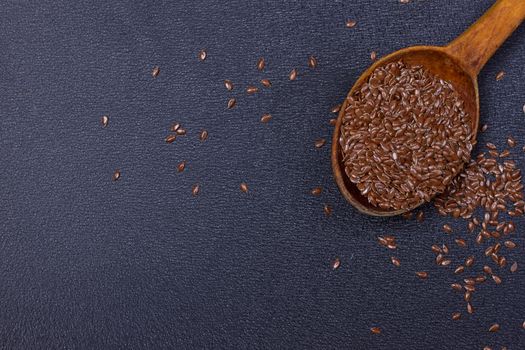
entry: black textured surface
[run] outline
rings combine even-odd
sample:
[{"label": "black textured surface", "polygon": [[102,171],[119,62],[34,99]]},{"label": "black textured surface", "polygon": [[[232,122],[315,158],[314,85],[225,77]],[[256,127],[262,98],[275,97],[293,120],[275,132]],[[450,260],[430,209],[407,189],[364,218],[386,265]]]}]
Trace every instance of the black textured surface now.
[{"label": "black textured surface", "polygon": [[[451,312],[466,309],[460,296],[450,290],[453,268],[465,254],[454,247],[451,268],[436,268],[429,248],[432,243],[453,242],[439,230],[445,221],[428,205],[424,224],[393,219],[373,219],[359,214],[339,195],[330,171],[329,146],[315,150],[314,139],[331,136],[329,108],[340,102],[353,82],[370,63],[369,52],[376,49],[380,55],[414,44],[444,44],[460,34],[494,2],[490,0],[416,0],[404,6],[396,0],[310,1],[206,1],[182,0],[141,2],[2,1],[0,15],[0,345],[4,349],[161,349],[218,348],[231,349],[440,349],[525,348],[525,321],[524,268],[512,275],[503,272],[503,285],[485,284],[473,299],[476,313],[457,322],[450,321]],[[489,140],[503,148],[506,136],[513,133],[519,144],[512,155],[525,170],[525,116],[521,108],[525,101],[525,30],[523,25],[490,61],[480,76],[482,123],[488,123],[490,129],[479,137],[481,144]],[[390,253],[375,242],[377,234],[396,234],[402,266],[396,269],[389,261]],[[163,140],[172,121],[180,121],[190,134],[168,146]],[[254,96],[246,96],[245,87],[267,77],[274,85]],[[517,229],[518,248],[506,256],[524,266],[522,228]],[[425,269],[431,274],[427,282],[416,279],[413,271]],[[260,56],[266,57],[267,67],[263,74],[254,67]],[[229,97],[238,97],[238,106],[229,112],[224,108]],[[317,55],[319,68],[307,69],[307,56]],[[185,173],[177,174],[175,165],[184,158],[189,162]],[[336,256],[341,257],[341,269],[332,272],[329,262]],[[333,216],[326,219],[322,209],[324,202],[334,206]],[[308,194],[315,185],[326,188],[319,199]],[[203,128],[209,130],[209,140],[200,144],[197,133]],[[223,79],[232,79],[236,86],[231,94],[224,89]],[[291,83],[286,76],[293,67],[299,70],[298,80]],[[114,184],[110,179],[115,167],[122,170],[121,180]],[[487,330],[493,322],[500,322],[502,331],[490,335]],[[209,52],[206,62],[198,62],[197,52],[204,47]],[[275,116],[267,126],[258,121],[263,112]],[[201,195],[193,199],[190,186],[201,183]],[[111,116],[106,130],[98,122],[102,113]],[[355,29],[344,28],[348,17],[359,21]],[[149,72],[155,64],[162,68],[156,80]],[[384,332],[373,337],[368,328],[378,325]],[[504,68],[506,79],[496,83],[495,74]],[[238,191],[242,180],[249,184],[249,194]],[[464,225],[458,221],[452,224],[458,230]]]}]

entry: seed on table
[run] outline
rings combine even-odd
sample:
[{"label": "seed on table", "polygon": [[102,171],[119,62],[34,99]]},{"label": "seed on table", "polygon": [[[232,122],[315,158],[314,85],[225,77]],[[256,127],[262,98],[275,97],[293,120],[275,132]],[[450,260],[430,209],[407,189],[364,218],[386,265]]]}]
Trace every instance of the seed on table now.
[{"label": "seed on table", "polygon": [[341,108],[341,104],[338,104],[331,108],[331,113],[337,113],[339,112]]},{"label": "seed on table", "polygon": [[187,133],[185,129],[181,128],[180,127],[177,131],[176,129],[176,134],[182,136],[186,135],[186,133]]},{"label": "seed on table", "polygon": [[207,52],[204,50],[202,50],[200,51],[198,56],[200,61],[204,61],[205,60],[207,56]]},{"label": "seed on table", "polygon": [[115,181],[119,180],[121,176],[121,173],[119,169],[116,169],[113,174],[112,176],[112,180]]},{"label": "seed on table", "polygon": [[240,190],[245,193],[249,192],[248,191],[248,186],[247,184],[243,182],[243,183],[240,184]]},{"label": "seed on table", "polygon": [[463,272],[464,272],[465,268],[465,267],[460,265],[460,266],[457,267],[454,272],[455,274],[459,274]]},{"label": "seed on table", "polygon": [[377,53],[376,51],[372,51],[370,55],[371,60],[374,61],[375,61],[377,57]]},{"label": "seed on table", "polygon": [[474,310],[473,306],[469,303],[467,303],[467,311],[469,314],[473,314]]},{"label": "seed on table", "polygon": [[258,61],[257,64],[257,68],[260,72],[261,71],[265,68],[265,62],[264,58],[261,57]]},{"label": "seed on table", "polygon": [[464,295],[464,299],[466,303],[467,301],[467,303],[471,301],[472,297],[472,292],[468,291],[466,291]]},{"label": "seed on table", "polygon": [[246,88],[246,92],[249,94],[253,94],[259,91],[259,89],[257,87],[253,86],[249,86]]},{"label": "seed on table", "polygon": [[233,85],[232,81],[228,80],[224,80],[224,84],[227,90],[229,91],[233,90]]},{"label": "seed on table", "polygon": [[441,248],[437,245],[432,245],[431,248],[432,251],[437,254],[441,253]]},{"label": "seed on table", "polygon": [[467,267],[471,267],[472,266],[474,262],[474,258],[473,256],[469,256],[466,260],[465,262],[465,266]]},{"label": "seed on table", "polygon": [[517,246],[516,245],[513,241],[508,240],[504,242],[505,247],[509,249],[513,249]]},{"label": "seed on table", "polygon": [[491,347],[487,346],[486,346],[482,349],[485,350],[493,350]]},{"label": "seed on table", "polygon": [[486,264],[483,268],[483,271],[488,274],[492,274],[492,270],[491,267],[487,266]]},{"label": "seed on table", "polygon": [[170,127],[170,131],[175,132],[179,129],[181,125],[179,124],[181,123],[175,123]]},{"label": "seed on table", "polygon": [[504,71],[500,71],[496,76],[496,80],[499,81],[503,79],[506,73]]},{"label": "seed on table", "polygon": [[445,257],[441,254],[438,254],[435,259],[436,264],[439,265],[440,265],[444,258]]},{"label": "seed on table", "polygon": [[465,284],[470,285],[475,285],[475,280],[472,278],[465,278],[464,281]]},{"label": "seed on table", "polygon": [[416,276],[420,278],[421,279],[426,279],[428,277],[428,273],[423,271],[419,271],[421,272],[416,272]]},{"label": "seed on table", "polygon": [[422,222],[424,219],[424,213],[423,211],[419,211],[417,215],[416,214],[416,219],[418,222]]},{"label": "seed on table", "polygon": [[311,55],[310,57],[309,55],[308,62],[308,66],[311,68],[316,68],[317,66],[317,60],[315,56]]},{"label": "seed on table", "polygon": [[197,196],[199,194],[200,190],[200,185],[198,184],[194,184],[192,187],[192,194],[193,196]]},{"label": "seed on table", "polygon": [[525,320],[522,324],[522,328],[524,328],[525,330]]},{"label": "seed on table", "polygon": [[507,142],[508,146],[512,148],[516,146],[516,142],[514,138],[511,136],[510,136],[507,138]]},{"label": "seed on table", "polygon": [[324,146],[326,142],[326,140],[322,138],[317,140],[316,140],[314,145],[315,145],[316,148],[320,148]]},{"label": "seed on table", "polygon": [[205,141],[208,137],[208,131],[206,130],[202,130],[199,135],[199,138],[201,142]]},{"label": "seed on table", "polygon": [[510,151],[507,149],[503,151],[499,154],[500,159],[501,158],[504,158],[509,156],[510,155]]},{"label": "seed on table", "polygon": [[325,214],[327,217],[331,215],[332,213],[332,207],[330,205],[326,204],[325,204],[323,209]]},{"label": "seed on table", "polygon": [[494,248],[493,246],[489,246],[488,249],[487,247],[484,253],[484,255],[488,257],[489,256],[493,254],[494,252]]},{"label": "seed on table", "polygon": [[107,126],[109,122],[109,117],[107,115],[103,115],[100,120],[100,122],[103,127],[107,127]]},{"label": "seed on table", "polygon": [[265,114],[261,117],[260,121],[263,123],[268,123],[272,118],[273,117],[269,114]]},{"label": "seed on table", "polygon": [[335,258],[332,262],[332,269],[334,270],[339,268],[341,263],[340,259],[339,258]]},{"label": "seed on table", "polygon": [[445,244],[442,245],[442,250],[444,254],[448,254],[449,253],[449,249],[447,245]]},{"label": "seed on table", "polygon": [[334,126],[336,125],[337,119],[333,118],[329,120],[329,125]]},{"label": "seed on table", "polygon": [[177,170],[179,173],[184,171],[186,165],[186,161],[183,161],[179,163],[177,167]]},{"label": "seed on table", "polygon": [[322,188],[320,187],[316,187],[311,190],[311,194],[315,196],[319,196],[322,192]]},{"label": "seed on table", "polygon": [[151,72],[152,77],[155,78],[159,75],[160,71],[160,68],[158,66],[154,66]]},{"label": "seed on table", "polygon": [[261,83],[263,86],[269,88],[267,87],[271,87],[271,85],[272,85],[270,80],[268,79],[263,79],[262,78]]},{"label": "seed on table", "polygon": [[381,236],[378,236],[377,238],[379,243],[384,246],[387,246],[389,244],[388,240]]},{"label": "seed on table", "polygon": [[298,74],[296,69],[294,69],[290,72],[289,76],[289,80],[294,81],[292,80],[296,80],[297,76],[297,74]]},{"label": "seed on table", "polygon": [[443,231],[446,233],[450,233],[448,234],[452,233],[453,230],[452,229],[450,225],[446,224],[443,225]]},{"label": "seed on table", "polygon": [[449,259],[441,261],[440,265],[442,266],[446,266],[450,265],[451,261],[452,260],[447,260]]},{"label": "seed on table", "polygon": [[456,291],[461,291],[463,290],[463,286],[462,288],[461,284],[457,283],[453,283],[452,285],[451,283],[451,288]]},{"label": "seed on table", "polygon": [[348,28],[354,28],[357,24],[358,23],[354,20],[347,20],[345,26]]},{"label": "seed on table", "polygon": [[476,290],[475,287],[475,286],[467,284],[463,286],[464,289],[469,292],[474,292]]},{"label": "seed on table", "polygon": [[409,0],[400,0],[398,1],[402,4],[407,4],[411,1]]},{"label": "seed on table", "polygon": [[513,273],[516,272],[518,268],[518,264],[519,263],[515,262],[511,265],[510,269],[510,273],[511,272]]},{"label": "seed on table", "polygon": [[[495,144],[490,142],[488,142],[487,144],[486,142],[486,147],[491,150],[496,150],[497,148]],[[490,213],[485,213],[485,216],[490,215]]]},{"label": "seed on table", "polygon": [[171,134],[165,137],[165,142],[169,144],[173,143],[176,139],[176,135],[173,135]]},{"label": "seed on table", "polygon": [[466,245],[466,241],[463,239],[455,239],[456,244],[460,247],[465,247]]},{"label": "seed on table", "polygon": [[502,283],[502,279],[498,276],[496,275],[492,275],[492,278],[496,284],[500,284]]},{"label": "seed on table", "polygon": [[481,128],[481,132],[485,132],[488,128],[488,125],[486,124],[484,124]]},{"label": "seed on table", "polygon": [[505,267],[506,265],[506,258],[504,256],[500,256],[498,261],[498,265],[501,267]]},{"label": "seed on table", "polygon": [[489,332],[496,332],[500,329],[500,325],[496,323],[492,325],[489,328]]},{"label": "seed on table", "polygon": [[227,107],[228,109],[232,109],[236,104],[236,100],[235,98],[231,98],[228,100]]},{"label": "seed on table", "polygon": [[391,257],[391,260],[392,264],[396,266],[397,267],[401,266],[400,265],[400,261],[399,259],[395,257]]},{"label": "seed on table", "polygon": [[459,320],[461,317],[461,313],[457,312],[454,312],[452,315],[452,320]]},{"label": "seed on table", "polygon": [[370,329],[372,334],[379,334],[381,333],[381,329],[378,327],[373,327],[371,328]]}]

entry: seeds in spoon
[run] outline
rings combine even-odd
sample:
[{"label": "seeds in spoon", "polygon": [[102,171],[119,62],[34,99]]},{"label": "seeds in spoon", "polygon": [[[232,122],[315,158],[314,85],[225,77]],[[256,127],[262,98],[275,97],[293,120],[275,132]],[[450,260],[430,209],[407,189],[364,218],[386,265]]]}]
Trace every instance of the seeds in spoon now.
[{"label": "seeds in spoon", "polygon": [[258,61],[257,64],[257,68],[260,72],[261,71],[265,68],[265,62],[264,58],[261,57]]},{"label": "seeds in spoon", "polygon": [[292,70],[289,75],[289,80],[294,81],[292,80],[296,80],[297,76],[297,74],[298,74],[296,69],[292,69]]},{"label": "seeds in spoon", "polygon": [[309,55],[308,62],[308,66],[311,68],[316,68],[317,66],[317,60],[315,56],[311,55],[310,57]]}]

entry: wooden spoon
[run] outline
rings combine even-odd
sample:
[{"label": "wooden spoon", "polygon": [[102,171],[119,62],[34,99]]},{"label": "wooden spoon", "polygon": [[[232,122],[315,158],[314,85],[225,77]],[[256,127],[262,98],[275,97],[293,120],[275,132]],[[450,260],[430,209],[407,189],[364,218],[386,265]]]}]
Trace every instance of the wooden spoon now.
[{"label": "wooden spoon", "polygon": [[[428,69],[431,73],[451,83],[460,94],[464,101],[465,111],[471,116],[473,133],[471,141],[475,142],[479,121],[479,101],[477,77],[479,72],[494,53],[521,23],[525,18],[525,0],[498,0],[479,20],[460,36],[445,47],[429,46],[414,46],[397,51],[376,62],[366,70],[356,82],[350,91],[348,97],[368,79],[371,74],[377,67],[401,60],[410,65],[421,65]],[[331,157],[334,176],[337,184],[344,197],[356,208],[363,213],[375,216],[392,216],[404,213],[422,204],[422,202],[414,207],[404,210],[394,210],[382,209],[372,205],[368,201],[348,178],[344,170],[339,141],[342,123],[347,103],[346,98],[338,116],[332,141]]]}]

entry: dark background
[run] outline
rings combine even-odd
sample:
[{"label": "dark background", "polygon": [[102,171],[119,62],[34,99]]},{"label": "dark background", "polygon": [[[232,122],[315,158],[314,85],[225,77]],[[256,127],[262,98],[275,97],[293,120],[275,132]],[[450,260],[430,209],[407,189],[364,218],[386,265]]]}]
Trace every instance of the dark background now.
[{"label": "dark background", "polygon": [[[369,64],[372,49],[382,55],[412,44],[446,44],[474,22],[494,0],[415,0],[405,6],[396,0],[296,1],[96,1],[3,1],[0,12],[0,347],[7,349],[213,349],[481,349],[486,345],[522,350],[525,346],[525,310],[522,218],[516,219],[518,248],[505,256],[523,266],[517,273],[501,272],[503,284],[485,283],[473,300],[475,315],[467,316],[462,298],[448,287],[455,279],[451,271],[469,254],[482,255],[469,236],[470,254],[453,246],[451,267],[436,268],[430,244],[451,242],[465,233],[465,222],[439,217],[431,205],[426,207],[424,223],[396,218],[378,219],[360,215],[340,196],[331,175],[329,147],[313,148],[316,138],[331,139],[330,107],[341,102],[354,81]],[[523,25],[503,46],[480,74],[481,120],[490,126],[478,139],[503,147],[509,133],[519,141],[512,155],[525,170],[525,116],[521,108],[525,102],[525,29]],[[189,133],[170,146],[163,142],[171,122],[180,121]],[[393,253],[376,244],[379,233],[397,235],[399,249]],[[247,97],[245,88],[263,78],[271,79],[273,87]],[[306,66],[309,54],[317,56],[320,65],[313,71]],[[457,231],[448,237],[439,228],[448,221]],[[261,73],[254,68],[259,57],[265,57],[268,67]],[[417,280],[413,271],[429,270],[428,281]],[[197,138],[201,128],[209,130],[209,139],[202,144]],[[262,113],[271,113],[274,119],[267,125],[258,122]],[[493,335],[486,330],[493,322],[501,323],[501,331]],[[229,97],[238,97],[237,107],[229,111],[225,107]],[[103,129],[98,121],[104,113],[110,116],[109,126]],[[201,194],[195,198],[190,193],[193,183],[201,184]],[[236,87],[231,93],[224,88],[223,79],[231,79]],[[322,211],[325,202],[333,206],[333,215],[327,218]],[[396,269],[388,259],[394,254],[400,258],[402,266]],[[300,71],[296,82],[287,81],[292,67]],[[316,185],[325,188],[320,198],[309,194]],[[454,310],[463,312],[462,320],[454,322],[449,317]],[[329,263],[339,255],[342,267],[334,271]],[[205,63],[196,58],[201,48],[209,52]],[[110,178],[117,167],[123,172],[116,184]],[[358,20],[355,29],[344,28],[346,19]],[[178,175],[176,165],[187,159],[187,169]],[[162,68],[156,80],[150,73],[154,64]],[[370,335],[371,326],[382,327],[382,335]],[[243,180],[249,184],[248,195],[238,189]],[[505,69],[506,79],[496,82],[495,75]]]}]

